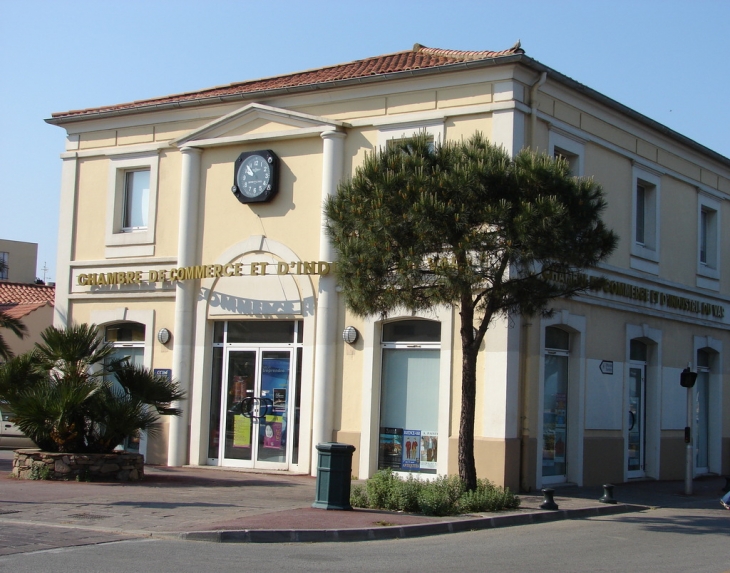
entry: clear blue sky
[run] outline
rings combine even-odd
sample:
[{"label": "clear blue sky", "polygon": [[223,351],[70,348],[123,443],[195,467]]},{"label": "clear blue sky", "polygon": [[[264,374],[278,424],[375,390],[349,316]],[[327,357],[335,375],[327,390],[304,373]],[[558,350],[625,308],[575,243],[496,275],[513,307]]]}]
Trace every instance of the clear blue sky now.
[{"label": "clear blue sky", "polygon": [[0,0],[0,168],[0,238],[39,243],[39,270],[45,262],[54,281],[61,161],[65,132],[42,121],[53,112],[113,104],[324,66],[411,48],[415,42],[432,47],[469,50],[502,50],[521,40],[527,55],[724,155],[730,157],[730,0],[595,0],[509,1],[287,0],[272,1],[226,0],[93,0]]}]

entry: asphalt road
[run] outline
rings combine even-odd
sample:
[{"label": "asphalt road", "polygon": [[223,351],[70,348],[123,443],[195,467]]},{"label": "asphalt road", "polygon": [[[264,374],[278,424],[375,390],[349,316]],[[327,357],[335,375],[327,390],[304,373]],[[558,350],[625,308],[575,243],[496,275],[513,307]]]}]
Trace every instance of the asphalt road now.
[{"label": "asphalt road", "polygon": [[308,572],[380,572],[385,571],[421,573],[455,571],[522,573],[536,571],[543,573],[593,572],[730,573],[730,553],[729,549],[730,511],[719,509],[658,509],[645,512],[406,540],[327,544],[222,544],[148,539],[123,541],[23,553],[0,557],[0,570],[18,573],[72,570],[76,573],[125,573],[154,571],[158,573],[237,571],[264,573],[285,571]]}]

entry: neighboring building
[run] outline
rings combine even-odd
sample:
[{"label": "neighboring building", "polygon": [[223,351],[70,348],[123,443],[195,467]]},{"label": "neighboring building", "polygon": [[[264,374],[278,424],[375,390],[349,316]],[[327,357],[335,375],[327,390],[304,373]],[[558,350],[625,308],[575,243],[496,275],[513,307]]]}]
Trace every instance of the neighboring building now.
[{"label": "neighboring building", "polygon": [[33,349],[36,342],[41,342],[40,333],[53,324],[53,310],[55,294],[55,287],[42,285],[14,283],[4,281],[0,283],[0,311],[13,318],[19,319],[27,328],[27,335],[21,339],[8,330],[2,330],[3,337],[13,354],[17,356]]},{"label": "neighboring building", "polygon": [[7,281],[19,283],[35,283],[36,279],[37,252],[38,248],[38,244],[25,242],[0,239],[0,260],[4,265],[4,269],[0,271],[0,281]]},{"label": "neighboring building", "polygon": [[[355,444],[354,473],[363,479],[383,466],[426,474],[456,473],[460,393],[460,348],[456,312],[447,306],[428,313],[358,319],[344,308],[331,267],[335,254],[322,228],[322,201],[361,164],[366,154],[389,141],[424,129],[437,140],[466,138],[478,130],[513,153],[526,146],[567,157],[576,175],[592,175],[607,191],[606,223],[621,236],[617,250],[599,271],[611,280],[605,290],[555,302],[552,318],[512,316],[490,327],[479,361],[475,450],[478,475],[511,487],[536,488],[561,482],[591,485],[640,478],[680,479],[684,476],[686,395],[678,380],[688,363],[700,375],[693,391],[695,475],[730,473],[730,388],[728,384],[730,265],[722,264],[730,249],[730,160],[526,56],[518,47],[499,52],[439,50],[416,45],[412,50],[314,70],[126,104],[54,114],[48,121],[69,133],[63,159],[55,324],[89,321],[103,326],[108,339],[149,367],[170,370],[188,392],[183,417],[170,420],[165,433],[147,444],[147,460],[153,463],[238,466],[315,473],[317,443],[335,440]],[[234,406],[244,400],[255,416],[237,415]]]}]

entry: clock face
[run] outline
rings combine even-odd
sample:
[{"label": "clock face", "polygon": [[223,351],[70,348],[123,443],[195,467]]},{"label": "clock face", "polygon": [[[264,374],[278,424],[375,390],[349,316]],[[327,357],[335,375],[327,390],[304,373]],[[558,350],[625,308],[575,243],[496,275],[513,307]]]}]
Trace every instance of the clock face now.
[{"label": "clock face", "polygon": [[277,157],[270,151],[242,153],[236,161],[233,192],[242,203],[267,201],[272,198],[276,192],[276,177]]}]

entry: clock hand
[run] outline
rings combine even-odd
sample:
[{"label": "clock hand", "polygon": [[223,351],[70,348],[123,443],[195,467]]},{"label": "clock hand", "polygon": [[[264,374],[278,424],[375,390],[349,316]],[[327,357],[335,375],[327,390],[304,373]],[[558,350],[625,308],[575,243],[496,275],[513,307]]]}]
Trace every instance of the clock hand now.
[{"label": "clock hand", "polygon": [[248,165],[246,165],[246,171],[248,175],[253,176],[254,174],[250,166]]}]

